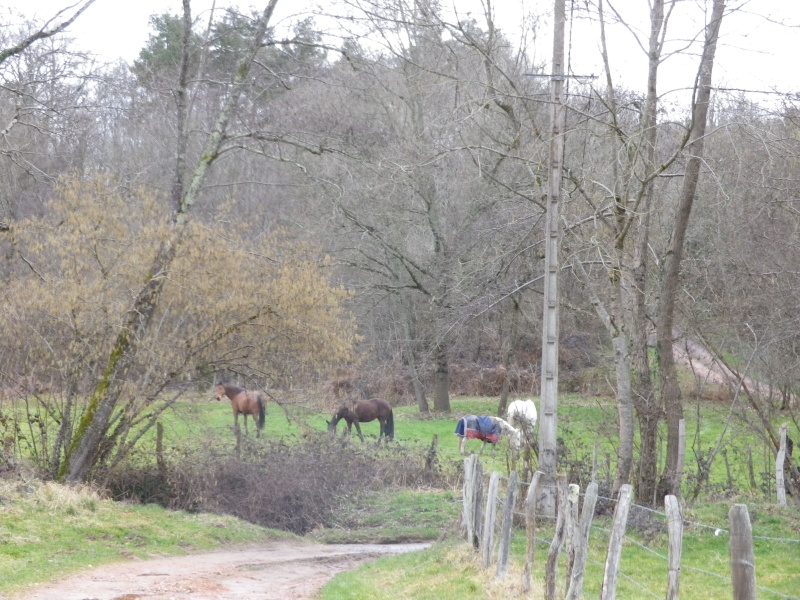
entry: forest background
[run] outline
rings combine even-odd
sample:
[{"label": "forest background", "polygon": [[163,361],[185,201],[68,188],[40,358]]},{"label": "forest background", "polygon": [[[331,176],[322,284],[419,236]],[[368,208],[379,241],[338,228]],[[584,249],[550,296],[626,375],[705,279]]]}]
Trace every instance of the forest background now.
[{"label": "forest background", "polygon": [[[435,1],[353,0],[283,31],[272,24],[277,0],[253,11],[223,10],[195,15],[188,0],[180,13],[153,15],[151,36],[133,63],[100,64],[68,38],[69,26],[94,0],[75,4],[53,19],[2,28],[0,218],[3,282],[0,387],[7,398],[37,401],[27,426],[39,429],[35,454],[43,474],[64,481],[97,479],[123,461],[158,417],[188,391],[206,390],[221,377],[270,391],[283,402],[322,406],[340,396],[384,396],[396,404],[415,404],[421,413],[450,411],[450,394],[482,394],[508,396],[536,396],[540,388],[544,231],[552,107],[548,66],[537,26],[551,8],[535,6],[513,41],[496,28],[492,8],[456,20]],[[794,90],[771,90],[767,95],[713,87],[714,52],[726,19],[744,6],[720,1],[695,4],[654,0],[647,30],[633,30],[628,53],[644,53],[647,81],[618,81],[604,28],[626,17],[602,2],[569,6],[569,20],[594,23],[602,74],[568,77],[560,234],[560,389],[617,397],[620,444],[616,486],[633,479],[642,499],[662,497],[675,487],[675,429],[684,409],[672,346],[698,341],[731,374],[725,400],[777,450],[772,415],[793,410],[797,384],[797,207],[798,97]],[[665,102],[659,80],[659,67],[672,57],[695,61],[685,72],[687,99]],[[695,31],[671,31],[671,19],[698,9]],[[10,455],[21,432],[6,428],[4,452]],[[336,22],[339,40],[331,42],[330,19]]]}]

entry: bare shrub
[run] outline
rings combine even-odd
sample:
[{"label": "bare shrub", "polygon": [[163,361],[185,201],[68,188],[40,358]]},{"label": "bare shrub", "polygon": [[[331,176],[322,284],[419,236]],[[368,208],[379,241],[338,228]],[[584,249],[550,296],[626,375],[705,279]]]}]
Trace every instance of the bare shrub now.
[{"label": "bare shrub", "polygon": [[131,461],[107,477],[107,485],[115,498],[157,503],[172,509],[213,512],[233,515],[256,524],[302,534],[327,521],[344,503],[353,502],[360,493],[388,486],[444,485],[446,476],[441,470],[426,468],[425,449],[409,449],[393,444],[385,448],[334,439],[326,435],[313,435],[302,438],[259,442],[244,439],[241,457],[215,455],[210,452],[184,457],[166,457],[160,470],[155,464],[137,464]]}]

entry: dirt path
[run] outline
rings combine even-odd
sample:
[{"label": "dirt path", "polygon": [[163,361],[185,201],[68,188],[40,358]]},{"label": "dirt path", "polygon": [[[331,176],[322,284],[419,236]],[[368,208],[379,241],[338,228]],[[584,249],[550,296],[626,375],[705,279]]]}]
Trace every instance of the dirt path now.
[{"label": "dirt path", "polygon": [[29,588],[26,592],[11,596],[8,600],[227,600],[236,599],[269,600],[296,600],[314,598],[325,583],[337,573],[355,568],[361,564],[384,555],[424,549],[428,544],[376,545],[372,544],[324,545],[293,541],[278,541],[245,549],[113,564],[100,567],[50,583]]}]

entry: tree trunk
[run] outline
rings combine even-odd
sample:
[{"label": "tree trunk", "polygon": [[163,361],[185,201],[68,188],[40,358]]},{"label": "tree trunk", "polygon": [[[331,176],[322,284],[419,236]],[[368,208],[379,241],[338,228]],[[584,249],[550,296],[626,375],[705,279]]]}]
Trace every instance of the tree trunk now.
[{"label": "tree trunk", "polygon": [[686,233],[696,192],[703,155],[704,139],[711,91],[712,73],[718,36],[725,6],[725,0],[714,0],[711,17],[706,28],[706,37],[695,89],[695,99],[692,109],[692,124],[688,148],[691,154],[687,163],[681,197],[671,237],[671,244],[665,260],[664,275],[661,291],[661,307],[657,329],[657,352],[662,380],[662,400],[666,412],[668,428],[666,465],[659,485],[659,499],[669,494],[679,497],[681,475],[679,469],[680,459],[678,455],[679,439],[679,423],[684,415],[673,350],[674,313],[680,281],[680,269]]},{"label": "tree trunk", "polygon": [[617,470],[613,486],[614,495],[618,493],[622,485],[629,483],[633,462],[633,407],[631,385],[631,373],[629,355],[629,347],[627,337],[621,330],[612,341],[616,361],[617,401],[619,420],[619,440]]},{"label": "tree trunk", "polygon": [[417,355],[414,349],[414,339],[415,339],[411,317],[402,292],[395,298],[402,325],[404,340],[404,348],[407,362],[412,381],[412,386],[415,399],[418,407],[421,414],[427,415],[429,411],[428,401],[425,395],[425,391],[419,375],[419,371]]},{"label": "tree trunk", "polygon": [[[644,187],[640,211],[641,217],[637,234],[633,266],[631,270],[631,345],[633,389],[632,396],[639,426],[641,440],[636,491],[637,502],[649,504],[654,500],[657,475],[657,429],[662,413],[653,389],[648,341],[649,324],[646,303],[647,277],[648,268],[650,220],[655,178],[651,177]],[[655,0],[651,5],[647,92],[641,122],[642,134],[645,145],[644,154],[644,172],[650,174],[656,174],[655,151],[657,139],[657,117],[658,103],[657,80],[662,48],[662,33],[665,27],[664,10],[664,0]]]},{"label": "tree trunk", "polygon": [[446,349],[443,344],[439,343],[435,349],[434,399],[434,409],[438,412],[449,413],[451,409],[449,397],[449,364]]},{"label": "tree trunk", "polygon": [[[629,483],[633,462],[633,409],[629,345],[626,334],[609,313],[591,286],[588,276],[579,260],[574,262],[575,272],[583,282],[595,311],[609,333],[612,343],[616,368],[616,394],[619,422],[619,444],[617,470],[613,487],[614,494],[618,492],[622,484]],[[622,318],[620,281],[613,281],[613,274],[619,274],[619,269],[612,269],[613,310]]]},{"label": "tree trunk", "polygon": [[656,503],[656,493],[658,462],[658,425],[661,415],[661,408],[654,397],[647,399],[639,398],[637,405],[637,415],[640,433],[640,451],[637,486],[638,488],[636,497],[639,504],[652,505]]},{"label": "tree trunk", "polygon": [[131,309],[127,313],[122,327],[107,361],[102,377],[96,385],[85,412],[77,427],[71,444],[67,451],[59,476],[70,482],[76,482],[86,479],[95,462],[103,439],[108,430],[111,416],[120,397],[135,355],[138,340],[142,338],[146,332],[166,279],[166,275],[182,236],[184,226],[179,224],[173,229],[171,238],[164,241],[150,271],[150,276],[136,298]]}]

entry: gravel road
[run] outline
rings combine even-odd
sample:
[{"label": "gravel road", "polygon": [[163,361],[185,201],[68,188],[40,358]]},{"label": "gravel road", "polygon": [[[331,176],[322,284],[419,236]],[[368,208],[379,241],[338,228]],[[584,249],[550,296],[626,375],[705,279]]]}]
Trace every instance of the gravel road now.
[{"label": "gravel road", "polygon": [[277,541],[244,549],[110,564],[88,570],[50,583],[37,585],[10,597],[9,600],[228,600],[239,599],[260,600],[295,600],[315,598],[323,585],[337,573],[354,569],[361,564],[387,554],[394,554],[424,549],[430,544],[401,544],[383,545],[371,544],[323,545],[299,541]]}]

